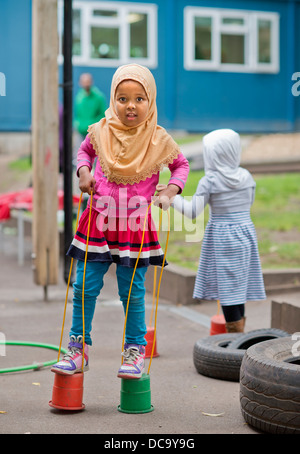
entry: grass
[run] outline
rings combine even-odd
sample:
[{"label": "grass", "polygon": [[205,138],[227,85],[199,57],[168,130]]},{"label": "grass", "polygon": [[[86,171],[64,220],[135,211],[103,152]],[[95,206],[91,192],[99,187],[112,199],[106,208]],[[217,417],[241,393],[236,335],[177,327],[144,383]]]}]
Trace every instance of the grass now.
[{"label": "grass", "polygon": [[5,158],[0,160],[0,171],[1,175],[0,184],[0,193],[3,193],[13,191],[17,191],[25,188],[29,185],[32,180],[31,160],[30,157],[20,157],[17,159],[12,161],[4,157]]},{"label": "grass", "polygon": [[22,157],[18,159],[9,163],[9,169],[15,171],[19,172],[23,172],[30,171],[31,169],[31,161],[30,157]]},{"label": "grass", "polygon": [[256,181],[257,185],[255,203],[252,212],[253,221],[258,228],[267,228],[271,230],[286,231],[300,227],[300,184],[299,186],[300,176],[298,173],[292,173],[290,174],[284,174],[273,176],[256,177]]},{"label": "grass", "polygon": [[196,141],[202,141],[204,134],[189,134],[185,135],[176,137],[175,135],[174,139],[179,146],[188,144],[192,143]]},{"label": "grass", "polygon": [[263,268],[300,268],[300,247],[299,242],[292,241],[282,242],[275,241],[267,237],[259,239],[259,247],[260,255],[262,260]]},{"label": "grass", "polygon": [[[256,194],[254,203],[251,209],[251,216],[257,231],[258,243],[262,265],[263,268],[300,268],[300,183],[300,173],[291,173],[289,174],[265,175],[255,176],[256,185]],[[180,231],[174,231],[174,220],[171,224],[171,230],[168,249],[168,261],[193,270],[197,269],[201,248],[202,230],[197,242],[186,242],[187,229]],[[201,171],[191,171],[186,185],[182,194],[184,196],[193,196],[200,178],[205,174]],[[160,182],[167,184],[169,177],[169,170],[161,173]],[[210,215],[206,206],[203,217],[203,226],[204,228]],[[171,221],[174,217],[174,210],[170,209]]]}]

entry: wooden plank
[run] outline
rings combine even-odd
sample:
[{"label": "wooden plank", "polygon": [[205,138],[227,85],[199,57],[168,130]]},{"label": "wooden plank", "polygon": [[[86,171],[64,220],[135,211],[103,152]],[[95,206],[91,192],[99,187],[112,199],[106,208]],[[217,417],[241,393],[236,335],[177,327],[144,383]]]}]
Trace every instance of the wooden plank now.
[{"label": "wooden plank", "polygon": [[292,334],[299,331],[300,321],[300,306],[298,305],[282,302],[272,301],[271,310],[271,327],[280,329]]},{"label": "wooden plank", "polygon": [[58,66],[57,62],[58,50],[57,17],[57,0],[33,0],[32,8],[33,12],[32,85],[32,143],[34,199],[33,204],[33,234],[34,280],[36,284],[44,286],[57,283],[58,277],[59,249],[57,219],[58,197],[57,198],[58,178],[59,146],[58,141]]}]

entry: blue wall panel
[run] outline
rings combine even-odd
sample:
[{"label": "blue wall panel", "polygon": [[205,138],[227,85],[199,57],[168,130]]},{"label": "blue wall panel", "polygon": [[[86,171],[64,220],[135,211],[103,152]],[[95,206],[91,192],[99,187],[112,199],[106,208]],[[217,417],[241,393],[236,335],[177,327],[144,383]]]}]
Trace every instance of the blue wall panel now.
[{"label": "blue wall panel", "polygon": [[[206,131],[221,127],[232,127],[242,132],[271,132],[300,130],[300,97],[291,96],[292,79],[293,72],[300,72],[300,0],[277,0],[273,1],[261,0],[143,0],[143,3],[156,3],[158,7],[158,67],[152,71],[156,79],[158,94],[157,100],[159,124],[167,128],[184,129],[191,131]],[[183,62],[183,14],[185,6],[196,6],[278,12],[280,16],[280,70],[278,74],[259,74],[185,70]],[[31,120],[31,0],[0,0],[0,72],[4,73],[6,78],[6,96],[0,96],[0,131],[17,130],[15,131],[30,130]],[[116,68],[99,68],[74,66],[74,98],[79,88],[78,81],[81,73],[87,71],[92,73],[96,84],[105,94],[109,102],[111,78]],[[60,82],[62,82],[62,67],[60,67]],[[59,92],[60,101],[62,98],[62,88]],[[140,0],[129,0],[140,4]]]},{"label": "blue wall panel", "polygon": [[24,131],[29,130],[31,123],[31,0],[1,0],[0,7],[0,72],[4,73],[6,81],[6,96],[0,96],[0,131]]}]

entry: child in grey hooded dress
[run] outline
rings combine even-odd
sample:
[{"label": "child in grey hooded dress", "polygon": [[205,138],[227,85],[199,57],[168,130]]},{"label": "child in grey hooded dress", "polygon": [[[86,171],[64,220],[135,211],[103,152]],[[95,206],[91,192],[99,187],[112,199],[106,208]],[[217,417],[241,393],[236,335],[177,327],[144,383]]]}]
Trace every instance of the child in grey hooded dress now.
[{"label": "child in grey hooded dress", "polygon": [[207,204],[209,204],[210,216],[205,230],[193,295],[195,299],[219,300],[223,311],[228,332],[243,332],[245,323],[245,304],[247,300],[264,300],[266,297],[259,255],[255,228],[250,216],[250,208],[254,200],[256,183],[249,172],[239,166],[241,151],[240,137],[235,131],[228,129],[220,129],[205,135],[203,139],[203,152],[205,176],[199,181],[197,189],[191,200],[187,201],[181,196],[175,196],[173,204],[174,208],[191,219],[195,219]]}]

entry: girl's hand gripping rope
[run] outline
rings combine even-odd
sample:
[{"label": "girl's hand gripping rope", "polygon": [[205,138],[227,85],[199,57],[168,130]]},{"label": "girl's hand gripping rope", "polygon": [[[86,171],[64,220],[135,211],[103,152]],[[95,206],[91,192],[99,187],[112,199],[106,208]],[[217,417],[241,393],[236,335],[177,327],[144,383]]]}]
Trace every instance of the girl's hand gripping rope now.
[{"label": "girl's hand gripping rope", "polygon": [[157,197],[153,200],[155,200],[154,205],[157,206],[165,211],[168,210],[175,196],[178,192],[179,191],[179,187],[173,184],[167,185],[162,184],[158,184],[156,187],[156,192],[155,196]]},{"label": "girl's hand gripping rope", "polygon": [[91,191],[95,192],[95,187],[96,181],[91,172],[90,171],[89,167],[85,166],[82,166],[79,170],[79,187],[82,192],[87,193],[91,196]]}]

